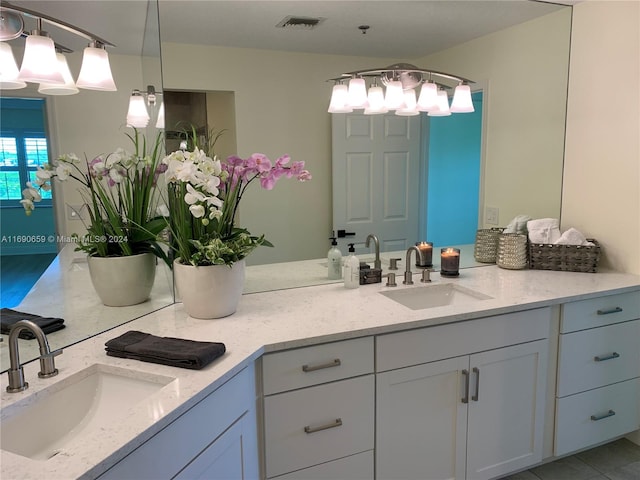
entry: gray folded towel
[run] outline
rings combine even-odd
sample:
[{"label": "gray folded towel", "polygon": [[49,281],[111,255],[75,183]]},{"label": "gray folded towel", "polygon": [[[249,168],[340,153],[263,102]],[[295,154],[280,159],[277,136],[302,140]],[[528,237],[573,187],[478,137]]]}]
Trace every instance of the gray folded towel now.
[{"label": "gray folded towel", "polygon": [[[45,317],[33,314],[25,313],[6,308],[2,308],[0,311],[0,333],[9,335],[12,325],[21,320],[30,320],[40,327],[45,334],[48,334],[59,330],[65,328],[64,320],[59,318]],[[19,333],[19,338],[28,340],[35,339],[35,335],[30,331],[25,329]]]},{"label": "gray folded towel", "polygon": [[123,358],[128,358],[148,362],[191,369],[201,369],[226,352],[226,348],[223,343],[215,342],[205,342],[169,337],[159,337],[139,331],[128,331],[120,336],[110,340],[105,343],[107,355]]}]

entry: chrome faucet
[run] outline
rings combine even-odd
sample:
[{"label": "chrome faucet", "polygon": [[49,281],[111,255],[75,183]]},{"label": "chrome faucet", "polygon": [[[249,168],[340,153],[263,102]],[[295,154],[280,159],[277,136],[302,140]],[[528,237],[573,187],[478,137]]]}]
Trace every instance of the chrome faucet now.
[{"label": "chrome faucet", "polygon": [[413,245],[407,249],[406,256],[406,271],[405,269],[403,284],[407,285],[411,285],[415,282],[412,281],[411,263],[411,252],[414,251],[416,252],[416,261],[418,260],[420,255],[420,251],[418,247]]},{"label": "chrome faucet", "polygon": [[380,250],[379,245],[379,241],[376,235],[372,234],[370,234],[366,237],[365,246],[367,248],[369,248],[371,238],[374,242],[375,250],[375,255],[374,268],[377,269],[381,269]]},{"label": "chrome faucet", "polygon": [[28,385],[24,378],[23,368],[19,361],[18,342],[19,335],[24,329],[31,331],[35,336],[39,344],[40,354],[40,371],[37,376],[41,378],[46,378],[54,376],[58,374],[58,370],[55,366],[54,357],[62,353],[62,349],[51,352],[46,336],[40,327],[32,321],[26,320],[21,320],[12,325],[9,335],[8,344],[10,360],[10,369],[8,370],[9,384],[6,389],[8,393],[14,393],[26,390]]}]

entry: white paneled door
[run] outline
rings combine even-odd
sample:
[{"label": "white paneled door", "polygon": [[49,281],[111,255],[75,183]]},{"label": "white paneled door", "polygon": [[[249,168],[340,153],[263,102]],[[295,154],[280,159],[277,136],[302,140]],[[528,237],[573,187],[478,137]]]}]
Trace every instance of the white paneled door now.
[{"label": "white paneled door", "polygon": [[333,227],[335,231],[342,230],[354,234],[338,240],[341,250],[346,253],[346,243],[356,243],[356,253],[364,253],[364,243],[368,234],[373,233],[379,238],[381,251],[403,250],[418,241],[419,221],[420,157],[420,116],[406,117],[392,115],[368,115],[354,113],[332,115],[333,156],[332,161],[333,189]]}]

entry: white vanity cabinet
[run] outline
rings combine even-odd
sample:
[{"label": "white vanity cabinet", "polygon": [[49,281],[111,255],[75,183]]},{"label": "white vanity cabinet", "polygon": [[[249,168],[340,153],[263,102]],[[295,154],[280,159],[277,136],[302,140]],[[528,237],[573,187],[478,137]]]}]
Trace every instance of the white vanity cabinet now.
[{"label": "white vanity cabinet", "polygon": [[292,479],[372,479],[374,475],[373,451],[374,445],[374,410],[375,390],[373,337],[360,338],[264,355],[262,359],[265,476]]},{"label": "white vanity cabinet", "polygon": [[377,340],[376,431],[376,480],[407,479],[435,480],[467,478],[477,480],[492,478],[535,464],[542,460],[542,437],[543,433],[548,339],[551,320],[551,309],[545,308],[464,322],[380,336]]},{"label": "white vanity cabinet", "polygon": [[555,454],[562,455],[612,439],[640,428],[640,290],[574,302],[563,305],[560,328],[556,407]]},{"label": "white vanity cabinet", "polygon": [[259,462],[258,457],[255,398],[255,376],[253,366],[249,366],[239,373],[144,443],[100,476],[100,480],[146,479],[153,480],[163,479],[252,480],[259,478]]}]

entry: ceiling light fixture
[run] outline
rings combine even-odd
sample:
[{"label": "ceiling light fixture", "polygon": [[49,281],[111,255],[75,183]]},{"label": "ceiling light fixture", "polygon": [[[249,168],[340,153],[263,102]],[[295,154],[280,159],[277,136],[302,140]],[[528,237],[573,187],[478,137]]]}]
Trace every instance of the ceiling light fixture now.
[{"label": "ceiling light fixture", "polygon": [[[16,76],[14,66],[17,68],[10,44],[0,43],[0,87],[10,89],[26,88],[26,82],[39,83],[38,92],[51,95],[69,95],[78,93],[78,88],[108,91],[116,91],[116,86],[113,79],[107,53],[105,47],[115,45],[87,31],[56,18],[3,1],[0,11],[0,42],[10,41],[21,37],[26,37],[23,60],[20,68]],[[43,21],[88,40],[90,45],[84,50],[82,66],[77,84],[75,84],[63,53],[72,53],[70,49],[55,43],[42,28]],[[23,16],[36,19],[36,28],[29,33],[25,33]]]},{"label": "ceiling light fixture", "polygon": [[[410,64],[400,63],[383,68],[355,71],[341,74],[338,78],[331,79],[334,83],[329,109],[329,113],[348,113],[356,109],[364,109],[364,114],[377,114],[395,110],[395,115],[417,115],[421,112],[427,112],[432,116],[445,116],[454,113],[474,112],[470,86],[474,82],[463,77],[436,71],[422,69]],[[455,88],[452,103],[450,108],[447,91]],[[368,96],[363,96],[367,79],[371,79]],[[386,87],[383,105],[379,100],[382,89],[379,84]],[[420,87],[420,93],[417,97],[417,87]]]}]

